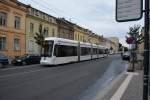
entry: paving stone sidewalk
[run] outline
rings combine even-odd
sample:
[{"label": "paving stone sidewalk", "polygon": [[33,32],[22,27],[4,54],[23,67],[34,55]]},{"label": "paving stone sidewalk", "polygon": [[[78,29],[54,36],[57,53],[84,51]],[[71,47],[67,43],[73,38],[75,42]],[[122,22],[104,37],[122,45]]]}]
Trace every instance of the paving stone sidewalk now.
[{"label": "paving stone sidewalk", "polygon": [[139,71],[136,73],[140,73],[138,75],[134,75],[132,78],[132,79],[129,84],[122,97],[121,100],[142,100],[143,90],[143,71]]}]

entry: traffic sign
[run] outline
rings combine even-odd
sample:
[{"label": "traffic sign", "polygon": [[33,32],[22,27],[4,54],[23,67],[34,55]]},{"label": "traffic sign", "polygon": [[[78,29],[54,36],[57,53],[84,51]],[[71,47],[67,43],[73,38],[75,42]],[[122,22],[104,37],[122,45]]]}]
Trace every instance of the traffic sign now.
[{"label": "traffic sign", "polygon": [[116,21],[120,22],[133,21],[141,19],[142,17],[143,2],[143,0],[116,0]]},{"label": "traffic sign", "polygon": [[134,37],[127,37],[126,40],[127,44],[135,44],[136,40]]}]

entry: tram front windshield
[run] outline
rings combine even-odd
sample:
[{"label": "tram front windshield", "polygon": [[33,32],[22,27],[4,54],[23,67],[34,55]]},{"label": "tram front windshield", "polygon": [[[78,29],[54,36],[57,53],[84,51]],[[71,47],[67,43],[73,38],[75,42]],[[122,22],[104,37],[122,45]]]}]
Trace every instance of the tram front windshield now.
[{"label": "tram front windshield", "polygon": [[44,50],[44,56],[47,57],[51,57],[52,56],[53,46],[54,42],[52,41],[45,41]]}]

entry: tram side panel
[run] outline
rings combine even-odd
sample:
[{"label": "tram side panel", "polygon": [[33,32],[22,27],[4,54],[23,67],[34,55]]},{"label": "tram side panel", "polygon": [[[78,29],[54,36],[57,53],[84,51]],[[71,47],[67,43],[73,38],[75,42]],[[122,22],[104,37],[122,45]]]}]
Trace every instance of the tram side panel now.
[{"label": "tram side panel", "polygon": [[61,45],[56,45],[55,56],[56,56],[55,61],[55,65],[60,64],[73,62],[77,62],[78,61],[77,50],[77,46],[73,46]]}]

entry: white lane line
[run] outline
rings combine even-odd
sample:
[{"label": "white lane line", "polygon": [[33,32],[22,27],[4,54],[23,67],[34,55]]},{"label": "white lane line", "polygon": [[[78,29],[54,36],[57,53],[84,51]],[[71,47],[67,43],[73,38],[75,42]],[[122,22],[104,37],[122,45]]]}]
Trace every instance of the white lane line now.
[{"label": "white lane line", "polygon": [[21,69],[30,67],[34,67],[38,65],[39,65],[41,64],[37,64],[35,65],[31,65],[23,66],[19,66],[11,68],[1,69],[3,71],[11,70],[16,69]]},{"label": "white lane line", "polygon": [[131,80],[134,75],[138,75],[138,73],[131,73],[127,72],[128,76],[127,77],[124,81],[116,92],[111,98],[110,100],[120,100],[122,96],[127,88]]},{"label": "white lane line", "polygon": [[24,72],[19,73],[11,74],[0,76],[0,78],[12,77],[13,76],[22,75],[30,73],[38,72],[47,70],[49,69],[39,69],[41,70],[37,70]]}]

